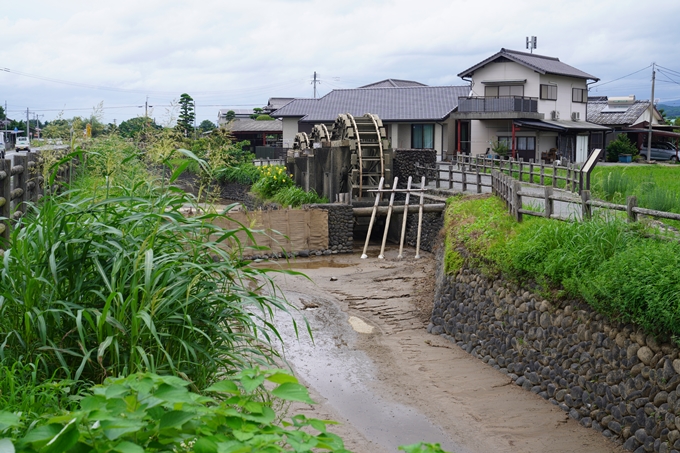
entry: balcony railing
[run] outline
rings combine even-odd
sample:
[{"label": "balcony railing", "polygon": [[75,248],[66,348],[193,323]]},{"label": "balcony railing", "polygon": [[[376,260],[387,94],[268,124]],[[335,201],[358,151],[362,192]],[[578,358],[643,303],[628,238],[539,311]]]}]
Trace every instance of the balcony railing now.
[{"label": "balcony railing", "polygon": [[459,101],[458,112],[462,113],[483,112],[493,113],[494,112],[513,112],[534,113],[538,113],[538,99],[529,97],[517,96],[509,96],[507,97],[459,97],[458,100]]}]

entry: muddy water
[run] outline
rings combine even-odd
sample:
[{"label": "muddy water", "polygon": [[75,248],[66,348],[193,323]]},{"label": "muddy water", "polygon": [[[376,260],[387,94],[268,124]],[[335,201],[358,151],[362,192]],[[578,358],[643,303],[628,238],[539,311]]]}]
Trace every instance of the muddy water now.
[{"label": "muddy water", "polygon": [[[358,336],[370,334],[375,327],[360,318],[347,316],[333,300],[286,291],[286,295],[290,302],[301,308],[306,307],[302,312],[306,317],[314,333],[314,343],[302,332],[298,341],[295,336],[292,322],[283,320],[278,325],[286,347],[284,352],[286,360],[292,365],[298,375],[328,401],[347,422],[358,428],[367,439],[380,446],[387,452],[397,452],[398,446],[423,441],[440,443],[445,450],[464,453],[468,450],[455,443],[437,426],[415,408],[387,400],[373,390],[376,384],[376,369],[370,358],[361,350],[356,348]],[[298,317],[298,322],[301,326],[302,318]]]}]

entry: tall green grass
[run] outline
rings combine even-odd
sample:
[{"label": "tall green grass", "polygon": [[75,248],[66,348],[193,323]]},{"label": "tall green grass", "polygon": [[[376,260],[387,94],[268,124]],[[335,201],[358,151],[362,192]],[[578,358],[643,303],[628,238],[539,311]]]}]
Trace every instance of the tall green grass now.
[{"label": "tall green grass", "polygon": [[305,192],[302,188],[295,186],[290,187],[286,187],[275,193],[272,199],[277,203],[285,207],[286,206],[298,207],[305,204],[328,203],[328,199],[321,197],[312,188],[309,192]]},{"label": "tall green grass", "polygon": [[515,223],[507,213],[503,204],[492,199],[465,200],[450,199],[447,215],[445,262],[450,267],[449,272],[457,272],[465,263],[493,273],[500,271],[519,280],[532,279],[548,288],[557,289],[569,296],[582,299],[598,311],[622,322],[634,322],[648,332],[667,338],[680,338],[680,243],[672,240],[648,237],[650,232],[643,222],[631,224],[614,217],[597,217],[587,222],[563,222],[538,218],[528,219],[521,223]]},{"label": "tall green grass", "polygon": [[618,203],[625,203],[626,197],[634,195],[638,198],[638,205],[646,208],[671,212],[680,212],[680,166],[656,165],[652,166],[610,166],[596,167],[592,176],[592,190],[595,197]]},{"label": "tall green grass", "polygon": [[102,382],[105,377],[147,371],[185,376],[202,389],[221,371],[235,370],[255,362],[268,362],[276,353],[270,342],[278,334],[272,322],[274,310],[288,311],[288,305],[275,291],[265,271],[252,268],[242,258],[242,248],[236,238],[237,230],[227,230],[212,223],[220,214],[186,217],[180,210],[194,200],[179,190],[160,190],[146,183],[140,183],[119,197],[99,199],[76,192],[46,198],[39,208],[30,209],[12,234],[10,247],[4,254],[0,270],[0,359],[4,364],[22,360],[36,364],[39,376]]}]

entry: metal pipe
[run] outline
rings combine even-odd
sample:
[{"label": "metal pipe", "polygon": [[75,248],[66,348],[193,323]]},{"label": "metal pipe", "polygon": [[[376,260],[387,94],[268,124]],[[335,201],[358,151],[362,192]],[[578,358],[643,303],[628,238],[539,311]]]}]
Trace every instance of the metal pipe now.
[{"label": "metal pipe", "polygon": [[393,206],[395,194],[395,189],[398,183],[398,177],[395,177],[392,185],[392,189],[388,209],[388,211],[385,224],[383,237],[381,247],[380,253],[378,257],[380,259],[384,259],[384,251],[387,238],[388,234],[389,227]]}]

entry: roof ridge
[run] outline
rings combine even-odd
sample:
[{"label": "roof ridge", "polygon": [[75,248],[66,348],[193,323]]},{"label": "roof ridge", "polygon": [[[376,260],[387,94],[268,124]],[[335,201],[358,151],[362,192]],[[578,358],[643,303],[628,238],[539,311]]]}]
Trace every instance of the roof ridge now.
[{"label": "roof ridge", "polygon": [[550,60],[556,61],[560,61],[558,57],[554,57],[538,54],[529,53],[502,48],[500,53],[511,53],[511,54],[527,56],[540,58]]}]

